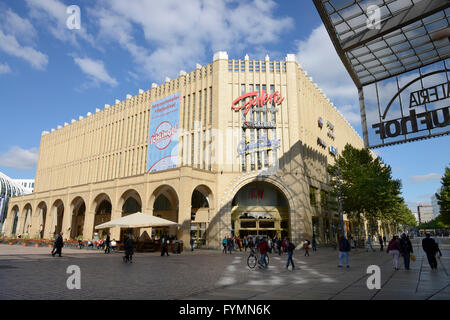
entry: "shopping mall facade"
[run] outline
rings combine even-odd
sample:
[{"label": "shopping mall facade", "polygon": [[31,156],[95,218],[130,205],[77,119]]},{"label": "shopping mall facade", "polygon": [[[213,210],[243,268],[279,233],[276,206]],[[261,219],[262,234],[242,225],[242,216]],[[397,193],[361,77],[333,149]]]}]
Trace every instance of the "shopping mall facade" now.
[{"label": "shopping mall facade", "polygon": [[[139,211],[177,222],[180,226],[167,229],[156,228],[140,230],[141,235],[172,234],[186,242],[193,236],[199,244],[216,248],[225,235],[250,235],[288,236],[297,242],[303,239],[311,239],[313,232],[322,243],[332,238],[338,223],[337,211],[324,205],[330,191],[327,168],[347,143],[359,148],[364,146],[361,138],[300,66],[292,54],[287,55],[285,61],[256,60],[230,60],[226,52],[216,52],[212,63],[188,73],[181,71],[179,77],[159,85],[153,84],[151,89],[125,99],[87,116],[42,134],[34,191],[29,195],[11,198],[6,229],[9,234],[48,238],[61,231],[65,237],[91,239],[96,235],[95,225]],[[125,230],[117,228],[110,230],[113,239],[121,238]],[[31,219],[25,220],[25,212],[31,213]]]}]

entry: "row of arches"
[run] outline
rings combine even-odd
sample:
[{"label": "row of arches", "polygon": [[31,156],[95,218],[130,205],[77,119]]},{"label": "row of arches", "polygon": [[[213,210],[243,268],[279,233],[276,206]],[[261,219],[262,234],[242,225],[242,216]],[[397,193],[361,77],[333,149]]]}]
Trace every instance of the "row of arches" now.
[{"label": "row of arches", "polygon": [[[114,211],[116,219],[137,212],[142,212],[143,206],[152,209],[153,215],[172,221],[180,223],[178,214],[179,204],[179,198],[175,189],[168,185],[161,185],[151,195],[147,206],[138,191],[134,189],[130,189],[124,192],[115,203],[109,194],[105,192],[99,193],[90,204],[81,196],[76,196],[67,204],[61,199],[54,200],[50,205],[45,201],[40,201],[34,210],[31,203],[26,203],[20,211],[19,205],[14,205],[10,212],[12,216],[12,225],[8,230],[10,235],[35,237],[48,239],[53,237],[60,232],[64,232],[64,238],[76,239],[81,236],[85,239],[92,239],[96,231],[95,226],[112,220]],[[196,213],[211,207],[213,194],[210,188],[205,185],[199,185],[192,192],[191,201],[192,223],[195,224]],[[178,229],[174,226],[168,229],[156,228],[153,232],[177,236]],[[94,214],[93,223],[87,223],[87,214]],[[91,212],[86,212],[89,207]]]}]

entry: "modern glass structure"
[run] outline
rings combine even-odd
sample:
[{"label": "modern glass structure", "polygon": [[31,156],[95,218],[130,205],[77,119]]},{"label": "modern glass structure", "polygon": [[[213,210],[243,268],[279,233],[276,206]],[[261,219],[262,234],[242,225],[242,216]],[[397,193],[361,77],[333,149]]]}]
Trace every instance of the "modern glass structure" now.
[{"label": "modern glass structure", "polygon": [[4,174],[0,172],[0,232],[3,233],[3,229],[4,223],[7,217],[8,208],[9,200],[12,197],[19,196],[27,194],[25,188],[21,185],[16,183],[10,178]]}]

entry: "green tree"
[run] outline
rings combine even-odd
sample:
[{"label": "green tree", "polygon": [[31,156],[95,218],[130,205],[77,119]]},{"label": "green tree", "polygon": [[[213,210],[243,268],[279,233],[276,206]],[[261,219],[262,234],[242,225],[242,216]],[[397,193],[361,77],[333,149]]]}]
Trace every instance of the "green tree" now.
[{"label": "green tree", "polygon": [[441,180],[442,186],[440,192],[439,192],[435,194],[437,199],[438,199],[438,204],[440,207],[440,219],[443,223],[447,225],[450,224],[450,168],[446,167],[444,176],[443,176]]},{"label": "green tree", "polygon": [[[380,158],[373,158],[372,154],[366,149],[357,149],[347,144],[341,154],[336,160],[336,164],[328,168],[334,193],[339,194],[339,188],[343,206],[343,210],[351,220],[355,220],[361,223],[361,214],[367,219],[370,225],[374,226],[377,220],[390,218],[394,219],[403,209],[400,207],[403,200],[400,196],[401,182],[392,178],[391,167],[383,163]],[[369,232],[373,233],[375,231],[372,227]]]}]

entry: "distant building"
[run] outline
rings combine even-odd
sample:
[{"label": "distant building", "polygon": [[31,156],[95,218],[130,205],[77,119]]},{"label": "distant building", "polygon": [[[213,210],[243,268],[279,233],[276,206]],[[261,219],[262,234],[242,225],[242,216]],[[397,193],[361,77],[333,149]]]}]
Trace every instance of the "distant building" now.
[{"label": "distant building", "polygon": [[34,189],[34,179],[12,179],[12,181],[24,187],[26,192],[27,192],[26,194],[32,193]]},{"label": "distant building", "polygon": [[[439,206],[437,198],[435,194],[433,194],[431,198],[431,202],[433,214],[433,219],[437,218],[440,214],[440,206]],[[435,192],[440,193],[441,191],[441,189],[439,189]]]},{"label": "distant building", "polygon": [[419,222],[419,224],[428,222],[434,219],[433,212],[433,208],[431,204],[427,203],[419,203],[417,210]]}]

